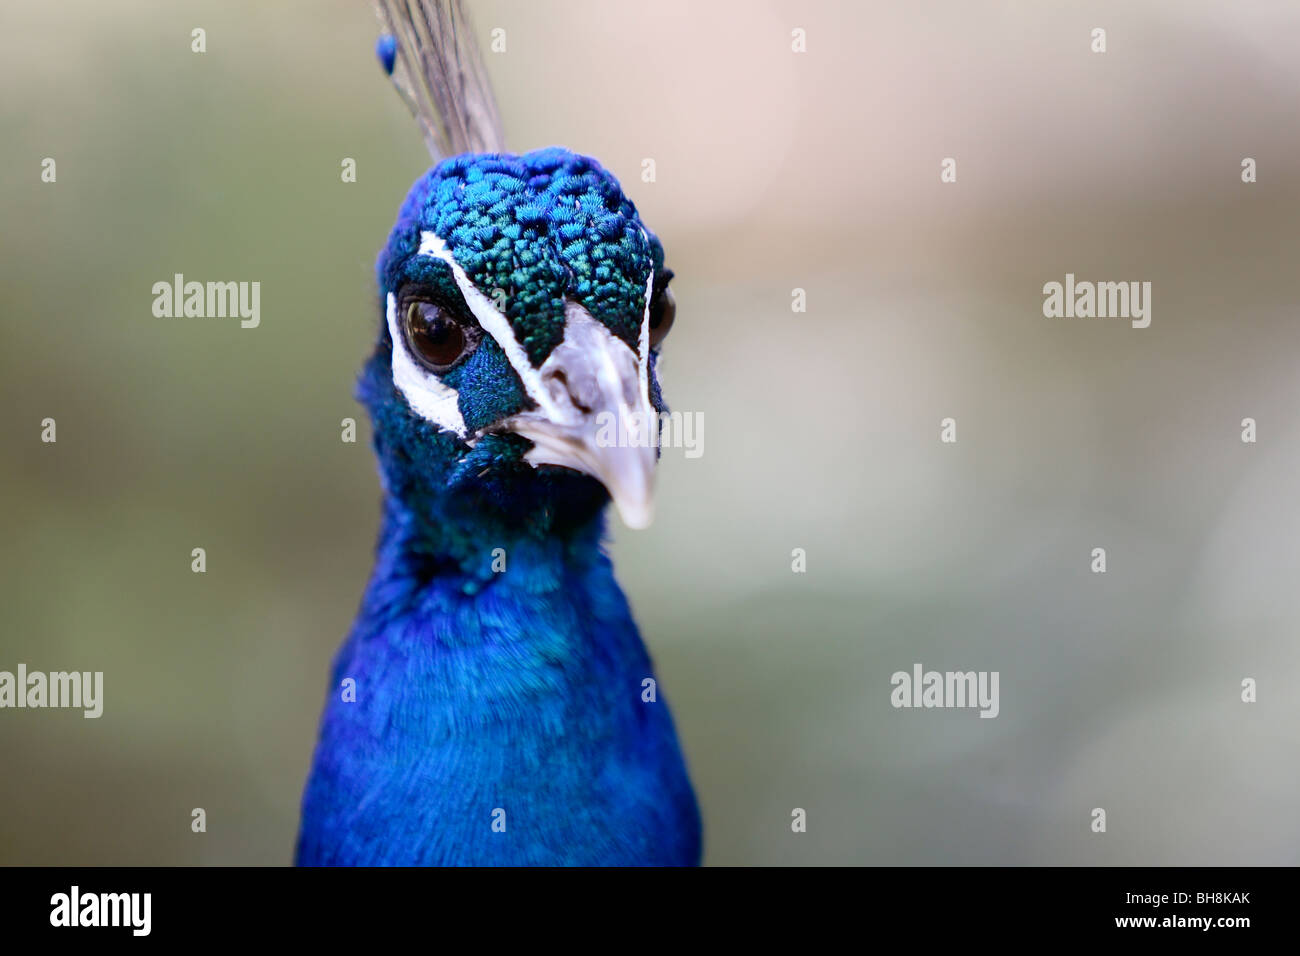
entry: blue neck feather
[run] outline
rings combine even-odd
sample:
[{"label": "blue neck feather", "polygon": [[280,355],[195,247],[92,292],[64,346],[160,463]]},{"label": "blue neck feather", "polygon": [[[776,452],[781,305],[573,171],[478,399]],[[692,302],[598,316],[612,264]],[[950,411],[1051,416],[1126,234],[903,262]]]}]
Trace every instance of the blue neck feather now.
[{"label": "blue neck feather", "polygon": [[[643,698],[653,668],[600,543],[606,494],[595,480],[563,470],[542,474],[518,460],[522,449],[505,437],[485,436],[467,457],[433,434],[404,436],[400,430],[431,428],[383,399],[392,389],[382,345],[363,373],[359,395],[371,409],[386,496],[375,567],[353,630],[336,659],[313,771],[305,793],[297,859],[300,864],[638,865],[698,863],[700,820],[666,703]],[[500,475],[492,484],[458,480],[457,473],[478,475],[490,461]],[[426,460],[414,461],[406,449],[420,436]]]}]

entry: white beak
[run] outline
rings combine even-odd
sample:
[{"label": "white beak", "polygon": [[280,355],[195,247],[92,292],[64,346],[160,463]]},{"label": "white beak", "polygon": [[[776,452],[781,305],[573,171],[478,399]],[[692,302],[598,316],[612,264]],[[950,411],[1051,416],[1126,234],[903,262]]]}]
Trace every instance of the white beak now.
[{"label": "white beak", "polygon": [[515,415],[501,423],[503,427],[531,440],[534,446],[524,456],[531,465],[549,464],[572,468],[597,478],[607,489],[626,526],[635,529],[645,528],[652,522],[654,481],[658,439],[658,419],[651,406],[642,366],[633,350],[576,304],[570,303],[566,310],[565,337],[539,369],[544,396],[538,401],[540,408]]}]

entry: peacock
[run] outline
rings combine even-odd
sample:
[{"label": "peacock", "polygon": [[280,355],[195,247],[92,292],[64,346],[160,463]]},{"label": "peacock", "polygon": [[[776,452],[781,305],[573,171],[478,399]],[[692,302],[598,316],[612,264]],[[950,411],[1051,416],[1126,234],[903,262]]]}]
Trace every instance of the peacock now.
[{"label": "peacock", "polygon": [[662,243],[643,223],[615,177],[592,158],[559,147],[509,154],[483,63],[460,0],[381,0],[378,58],[419,124],[436,163],[409,191],[377,262],[379,334],[358,378],[357,397],[369,413],[382,490],[382,514],[374,565],[350,634],[336,656],[303,805],[295,860],[302,865],[697,865],[701,854],[700,812],[668,707],[604,545],[606,506],[612,501],[627,526],[640,529],[651,521],[661,395],[655,366],[676,311]]}]

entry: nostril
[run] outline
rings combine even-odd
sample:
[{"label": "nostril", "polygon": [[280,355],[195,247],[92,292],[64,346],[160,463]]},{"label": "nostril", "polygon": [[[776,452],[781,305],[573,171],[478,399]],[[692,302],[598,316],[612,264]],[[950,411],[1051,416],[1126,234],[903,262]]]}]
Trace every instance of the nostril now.
[{"label": "nostril", "polygon": [[567,397],[576,409],[584,413],[591,413],[593,409],[578,389],[570,385],[565,369],[557,368],[550,374],[550,381],[553,385],[553,394],[556,394],[554,386],[558,386],[558,396]]}]

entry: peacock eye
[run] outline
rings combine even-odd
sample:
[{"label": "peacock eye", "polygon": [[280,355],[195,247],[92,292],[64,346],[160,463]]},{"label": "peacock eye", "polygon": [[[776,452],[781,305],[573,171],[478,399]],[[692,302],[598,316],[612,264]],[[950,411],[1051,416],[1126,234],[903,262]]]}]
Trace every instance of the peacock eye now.
[{"label": "peacock eye", "polygon": [[404,323],[406,339],[411,351],[433,372],[445,372],[477,345],[477,337],[458,318],[455,314],[437,303],[421,298],[405,301]]},{"label": "peacock eye", "polygon": [[666,284],[673,274],[666,271],[666,277],[662,279],[662,285],[656,283],[658,287],[652,295],[649,320],[649,344],[651,348],[657,347],[664,339],[673,325],[676,309],[675,300],[672,292]]}]

